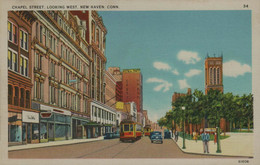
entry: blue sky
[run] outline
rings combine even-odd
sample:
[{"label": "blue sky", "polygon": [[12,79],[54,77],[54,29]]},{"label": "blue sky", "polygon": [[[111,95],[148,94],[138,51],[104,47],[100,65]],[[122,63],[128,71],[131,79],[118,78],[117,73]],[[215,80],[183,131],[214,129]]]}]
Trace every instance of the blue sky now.
[{"label": "blue sky", "polygon": [[223,78],[224,88],[224,92],[231,92],[238,95],[247,94],[252,92],[252,73],[251,40],[251,11],[104,11],[99,12],[108,31],[106,38],[106,47],[107,67],[117,66],[123,69],[140,68],[143,76],[143,108],[147,110],[150,119],[154,121],[165,115],[165,112],[171,109],[171,97],[174,92],[179,92],[186,93],[188,87],[204,91],[204,61],[208,52],[210,56],[219,56],[223,52],[224,74]]}]

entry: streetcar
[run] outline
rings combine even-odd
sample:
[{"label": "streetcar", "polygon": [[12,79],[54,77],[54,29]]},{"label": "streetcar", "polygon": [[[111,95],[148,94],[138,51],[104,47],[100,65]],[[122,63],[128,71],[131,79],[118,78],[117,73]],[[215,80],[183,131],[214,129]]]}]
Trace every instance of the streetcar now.
[{"label": "streetcar", "polygon": [[151,125],[146,125],[144,128],[144,135],[146,136],[150,136],[151,132],[153,131],[151,127]]},{"label": "streetcar", "polygon": [[132,141],[133,142],[138,140],[141,139],[142,133],[142,125],[138,123],[131,120],[124,119],[126,120],[122,120],[120,124],[120,141],[124,142],[128,141]]}]

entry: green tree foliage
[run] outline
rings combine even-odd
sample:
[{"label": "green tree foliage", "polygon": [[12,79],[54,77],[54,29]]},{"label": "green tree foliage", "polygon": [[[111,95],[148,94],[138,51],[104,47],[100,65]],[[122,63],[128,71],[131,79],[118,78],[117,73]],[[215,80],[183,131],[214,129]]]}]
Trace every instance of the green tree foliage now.
[{"label": "green tree foliage", "polygon": [[[230,123],[231,128],[248,128],[248,130],[253,127],[253,95],[251,94],[241,96],[235,95],[235,96],[231,93],[227,93],[223,94],[218,90],[209,90],[207,94],[208,95],[204,95],[202,91],[195,89],[192,95],[188,95],[182,96],[176,99],[176,101],[172,103],[173,109],[167,112],[166,112],[165,116],[158,120],[158,125],[167,127],[169,129],[174,129],[174,125],[172,124],[172,120],[180,126],[184,116],[186,124],[187,123],[196,124],[200,124],[202,120],[206,118],[208,123],[210,127],[219,127],[220,119],[223,118]],[[182,107],[186,107],[184,111],[182,109]]]}]

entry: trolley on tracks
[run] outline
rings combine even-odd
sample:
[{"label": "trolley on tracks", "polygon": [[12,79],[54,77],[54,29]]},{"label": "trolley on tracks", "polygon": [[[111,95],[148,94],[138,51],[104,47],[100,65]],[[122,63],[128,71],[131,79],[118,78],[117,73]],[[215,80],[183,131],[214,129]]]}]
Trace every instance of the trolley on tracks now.
[{"label": "trolley on tracks", "polygon": [[151,125],[146,125],[144,128],[144,135],[146,136],[150,136],[151,132],[153,131],[151,127]]},{"label": "trolley on tracks", "polygon": [[133,141],[131,142],[141,139],[142,133],[142,125],[138,123],[131,120],[125,120],[127,119],[123,120],[122,120],[120,124],[120,141],[124,142],[127,141]]}]

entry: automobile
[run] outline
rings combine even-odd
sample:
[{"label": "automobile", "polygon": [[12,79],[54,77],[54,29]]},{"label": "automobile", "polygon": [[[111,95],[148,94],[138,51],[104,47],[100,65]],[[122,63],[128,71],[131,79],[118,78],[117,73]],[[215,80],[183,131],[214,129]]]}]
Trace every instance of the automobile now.
[{"label": "automobile", "polygon": [[168,130],[164,130],[164,139],[171,139],[171,132]]},{"label": "automobile", "polygon": [[151,136],[151,143],[158,142],[156,143],[161,143],[162,144],[163,143],[163,139],[161,134],[155,134]]},{"label": "automobile", "polygon": [[119,132],[115,132],[114,134],[113,132],[113,138],[119,138],[120,137],[120,133]]},{"label": "automobile", "polygon": [[113,139],[113,134],[115,133],[105,133],[104,138],[105,139]]},{"label": "automobile", "polygon": [[150,136],[149,136],[151,140],[151,138],[154,134],[155,135],[161,135],[163,134],[159,131],[153,131],[154,132],[151,132]]}]

